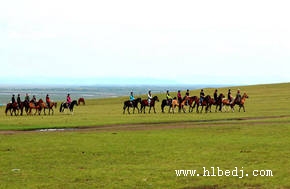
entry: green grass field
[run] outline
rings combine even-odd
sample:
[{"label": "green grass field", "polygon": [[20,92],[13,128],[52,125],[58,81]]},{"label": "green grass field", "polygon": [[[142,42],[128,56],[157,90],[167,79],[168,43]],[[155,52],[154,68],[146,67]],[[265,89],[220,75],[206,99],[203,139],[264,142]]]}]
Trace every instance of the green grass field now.
[{"label": "green grass field", "polygon": [[[87,100],[87,106],[77,106],[73,115],[66,113],[59,113],[57,108],[53,116],[5,116],[3,107],[1,107],[0,122],[0,188],[290,188],[290,133],[289,83],[283,84],[262,85],[235,87],[248,94],[250,98],[246,102],[246,112],[233,112],[191,113],[161,114],[160,102],[156,104],[157,114],[123,114],[123,101],[129,97],[105,99]],[[211,166],[224,172],[223,176],[203,177],[204,169],[212,170]],[[58,132],[40,132],[34,130],[46,128],[87,128]],[[177,176],[175,170],[196,170],[200,176]],[[238,169],[239,176],[225,176],[225,170],[232,170]],[[253,176],[253,170],[259,170],[261,175]],[[206,94],[212,94],[214,89],[205,89]],[[191,91],[191,95],[198,95],[199,90]],[[165,98],[165,94],[158,94],[160,99]],[[220,92],[226,93],[227,89],[219,89]],[[271,176],[266,174],[266,170],[271,171]],[[243,172],[243,178],[239,178]]]}]

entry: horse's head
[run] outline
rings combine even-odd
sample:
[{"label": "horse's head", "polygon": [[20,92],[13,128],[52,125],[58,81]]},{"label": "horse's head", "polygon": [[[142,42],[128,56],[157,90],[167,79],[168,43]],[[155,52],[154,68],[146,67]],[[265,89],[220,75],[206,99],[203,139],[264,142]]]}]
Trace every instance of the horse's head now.
[{"label": "horse's head", "polygon": [[249,97],[245,92],[243,95],[243,98],[249,98]]},{"label": "horse's head", "polygon": [[73,104],[77,106],[78,106],[78,104],[76,100],[73,100],[71,104]]},{"label": "horse's head", "polygon": [[137,103],[141,103],[141,98],[137,98],[136,101]]},{"label": "horse's head", "polygon": [[225,95],[222,93],[220,93],[219,97],[220,99],[225,98]]},{"label": "horse's head", "polygon": [[158,101],[159,103],[159,98],[156,96],[154,96],[153,99],[154,101]]},{"label": "horse's head", "polygon": [[208,95],[203,99],[206,100],[208,103],[211,99],[211,96],[209,95]]}]

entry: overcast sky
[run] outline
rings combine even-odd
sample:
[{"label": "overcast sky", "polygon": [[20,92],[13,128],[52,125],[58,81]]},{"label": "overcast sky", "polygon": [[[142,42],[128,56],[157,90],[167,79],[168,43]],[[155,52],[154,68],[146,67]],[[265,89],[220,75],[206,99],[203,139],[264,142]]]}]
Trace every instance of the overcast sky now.
[{"label": "overcast sky", "polygon": [[98,82],[118,84],[124,82],[130,84],[162,82],[166,80],[173,83],[208,84],[250,84],[284,82],[290,82],[289,66],[290,60],[290,2],[277,0],[267,1],[250,0],[236,1],[231,0],[195,1],[148,0],[144,1],[132,0],[85,0],[81,1],[67,0],[51,0],[47,1],[31,0],[1,0],[0,13],[0,62],[1,66],[0,85],[14,83],[41,82],[50,84],[71,83],[93,84]]}]

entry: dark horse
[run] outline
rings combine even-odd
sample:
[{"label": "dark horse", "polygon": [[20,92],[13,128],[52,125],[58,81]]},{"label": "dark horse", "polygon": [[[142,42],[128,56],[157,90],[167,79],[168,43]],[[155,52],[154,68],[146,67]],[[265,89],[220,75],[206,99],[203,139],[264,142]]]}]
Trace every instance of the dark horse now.
[{"label": "dark horse", "polygon": [[124,102],[123,110],[123,114],[125,114],[126,107],[129,115],[130,113],[129,108],[132,107],[133,109],[133,115],[136,107],[138,111],[139,114],[138,102],[139,103],[141,103],[141,98],[138,98],[132,101],[129,100],[125,101]]},{"label": "dark horse", "polygon": [[25,110],[26,114],[28,114],[29,108],[29,102],[28,101],[24,101],[20,103],[19,107],[20,111],[20,115],[23,115],[23,110]]},{"label": "dark horse", "polygon": [[159,101],[158,97],[156,96],[154,96],[151,100],[149,104],[148,101],[149,100],[142,100],[141,103],[141,114],[143,110],[145,115],[145,110],[146,106],[149,106],[149,114],[151,109],[153,106],[154,113],[156,113],[155,106],[155,101]]},{"label": "dark horse", "polygon": [[85,105],[85,101],[83,97],[82,97],[78,99],[78,104],[79,106],[82,102],[83,105]]},{"label": "dark horse", "polygon": [[163,114],[164,112],[164,107],[166,106],[170,106],[169,111],[170,111],[172,105],[172,101],[177,99],[176,98],[175,96],[173,99],[170,99],[166,100],[168,99],[163,99],[161,105],[161,109]]},{"label": "dark horse", "polygon": [[210,113],[211,111],[211,107],[212,105],[216,105],[215,113],[216,112],[218,111],[216,110],[222,111],[222,105],[223,105],[222,101],[224,97],[225,97],[223,93],[220,93],[216,100],[213,98],[212,97],[209,103],[209,108],[208,106]]},{"label": "dark horse", "polygon": [[60,112],[64,112],[64,109],[69,109],[71,113],[72,111],[73,113],[73,109],[75,105],[78,106],[78,104],[76,100],[73,100],[70,105],[69,107],[66,102],[61,103],[60,108]]},{"label": "dark horse", "polygon": [[210,106],[211,100],[211,99],[210,95],[208,95],[203,99],[202,103],[200,103],[200,99],[198,98],[195,99],[195,103],[193,107],[193,109],[196,105],[196,112],[199,113],[199,106],[203,107],[202,108],[200,112],[202,112],[205,105],[205,108],[206,106],[205,111],[208,112]]},{"label": "dark horse", "polygon": [[[5,112],[6,116],[9,110],[12,117],[13,113],[16,115],[14,116],[18,115],[19,111],[19,108],[17,102],[13,102],[15,103],[8,103],[6,106]],[[17,114],[16,112],[17,110]]]}]

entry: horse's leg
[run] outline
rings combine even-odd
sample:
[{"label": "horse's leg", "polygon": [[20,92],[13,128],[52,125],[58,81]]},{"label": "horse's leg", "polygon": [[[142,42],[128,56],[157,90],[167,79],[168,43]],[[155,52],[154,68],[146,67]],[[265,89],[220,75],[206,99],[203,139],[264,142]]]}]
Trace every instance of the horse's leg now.
[{"label": "horse's leg", "polygon": [[201,109],[200,113],[202,113],[204,106],[201,105],[202,108]]},{"label": "horse's leg", "polygon": [[123,109],[123,114],[125,114],[125,110],[126,108],[124,104]]},{"label": "horse's leg", "polygon": [[137,105],[136,107],[138,111],[138,115],[140,112],[140,111]]},{"label": "horse's leg", "polygon": [[156,114],[155,106],[153,106],[154,113]]}]

